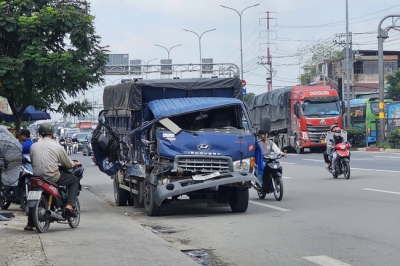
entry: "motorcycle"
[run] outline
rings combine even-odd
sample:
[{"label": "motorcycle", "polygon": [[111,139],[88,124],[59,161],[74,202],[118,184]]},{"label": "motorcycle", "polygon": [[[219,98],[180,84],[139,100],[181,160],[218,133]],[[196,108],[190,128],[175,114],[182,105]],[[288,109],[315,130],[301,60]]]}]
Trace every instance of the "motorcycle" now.
[{"label": "motorcycle", "polygon": [[78,142],[72,142],[72,152],[73,154],[77,154],[78,150]]},{"label": "motorcycle", "polygon": [[67,155],[71,155],[72,153],[72,147],[73,147],[72,143],[67,143],[66,146],[66,151]]},{"label": "motorcycle", "polygon": [[[333,178],[338,178],[339,175],[344,175],[345,180],[350,178],[350,158],[351,154],[349,148],[350,150],[350,144],[346,143],[339,143],[334,146],[334,148],[337,154],[336,163],[336,165],[333,165],[329,168],[326,169],[332,174]],[[332,163],[332,155],[329,155],[329,158]],[[337,169],[335,173],[332,172],[333,169]]]},{"label": "motorcycle", "polygon": [[[282,200],[284,190],[282,178],[282,166],[278,160],[283,156],[280,154],[271,153],[271,154],[263,156],[263,160],[265,164],[264,173],[268,170],[269,176],[265,176],[263,173],[263,186],[261,186],[257,183],[250,183],[257,192],[260,199],[264,199],[266,195],[273,192],[276,200],[278,201]],[[264,185],[268,183],[265,178],[271,178],[273,189],[273,191],[270,191],[270,188]]]},{"label": "motorcycle", "polygon": [[[77,228],[80,221],[80,207],[79,200],[77,199],[74,211],[77,217],[72,217],[66,212],[66,208],[68,196],[68,189],[63,186],[58,186],[56,183],[39,176],[31,176],[29,182],[27,182],[25,187],[27,192],[27,203],[25,207],[25,211],[27,215],[32,215],[33,223],[37,231],[41,233],[47,232],[51,222],[68,223],[71,228]],[[82,188],[80,181],[83,176],[84,168],[80,166],[68,171],[65,167],[60,167],[60,171],[66,171],[76,176],[79,182],[77,197],[78,197]]]},{"label": "motorcycle", "polygon": [[13,186],[8,186],[4,184],[0,181],[0,209],[7,210],[11,204],[11,203],[24,205],[22,203],[26,201],[26,194],[24,188],[23,190],[24,181],[27,175],[33,174],[33,171],[29,155],[22,155],[22,161],[21,168],[17,185]]}]

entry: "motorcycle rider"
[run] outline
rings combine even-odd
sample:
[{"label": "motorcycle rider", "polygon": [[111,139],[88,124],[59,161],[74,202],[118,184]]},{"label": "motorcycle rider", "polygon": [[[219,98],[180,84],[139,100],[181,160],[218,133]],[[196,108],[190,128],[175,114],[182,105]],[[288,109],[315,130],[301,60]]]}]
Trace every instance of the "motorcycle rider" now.
[{"label": "motorcycle rider", "polygon": [[68,134],[67,136],[65,144],[66,143],[67,150],[67,154],[70,152],[72,151],[68,149],[72,149],[72,143],[71,138]]},{"label": "motorcycle rider", "polygon": [[263,180],[263,176],[269,177],[268,168],[264,168],[264,164],[263,157],[269,155],[272,151],[277,154],[279,154],[285,157],[286,158],[287,157],[286,153],[282,152],[278,147],[272,140],[268,139],[268,134],[267,132],[259,131],[258,133],[260,137],[259,141],[257,142],[256,143],[256,155],[257,173],[257,177],[259,180],[260,184],[262,184],[263,188],[268,188],[267,192],[269,193],[273,192],[273,189],[272,182],[271,178],[265,178],[266,184],[264,184]]},{"label": "motorcycle rider", "polygon": [[[331,162],[329,158],[329,146],[328,148],[329,139],[326,144],[327,144],[327,149],[323,154],[324,160],[326,164],[325,168],[330,169],[331,165]],[[333,132],[333,130],[338,126],[335,124],[330,127],[330,132],[334,133]]]},{"label": "motorcycle rider", "polygon": [[[68,169],[80,166],[81,162],[74,162],[70,160],[63,148],[52,140],[54,132],[53,124],[46,122],[40,125],[39,130],[40,135],[42,135],[43,140],[32,145],[31,150],[31,159],[34,175],[38,175],[48,179],[56,183],[61,186],[66,186],[68,190],[68,198],[66,208],[66,215],[72,217],[76,217],[76,213],[73,211],[76,205],[78,188],[79,183],[77,178],[73,175],[65,172],[59,171],[59,164],[60,164]],[[31,215],[28,215],[28,223],[24,230],[31,231],[33,230],[33,220]]]},{"label": "motorcycle rider", "polygon": [[72,137],[72,152],[74,153],[75,150],[77,153],[78,149],[78,142],[79,142],[77,138],[77,134],[74,134]]},{"label": "motorcycle rider", "polygon": [[335,127],[333,130],[334,134],[332,138],[328,140],[328,151],[327,151],[332,157],[332,173],[335,173],[336,171],[336,165],[337,153],[334,148],[336,144],[345,142],[341,134],[342,131],[340,127]]},{"label": "motorcycle rider", "polygon": [[65,151],[66,149],[66,144],[64,136],[61,136],[60,141],[59,139],[59,143],[64,149]]},{"label": "motorcycle rider", "polygon": [[25,154],[30,154],[30,147],[35,143],[31,140],[30,135],[30,131],[27,129],[21,129],[19,135],[20,136],[19,139],[21,141],[22,145],[22,153]]}]

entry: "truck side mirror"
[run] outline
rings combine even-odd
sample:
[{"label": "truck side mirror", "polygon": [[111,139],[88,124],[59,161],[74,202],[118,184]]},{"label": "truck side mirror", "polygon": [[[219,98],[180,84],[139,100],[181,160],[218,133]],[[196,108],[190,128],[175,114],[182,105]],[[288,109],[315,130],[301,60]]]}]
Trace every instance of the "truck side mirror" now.
[{"label": "truck side mirror", "polygon": [[299,116],[298,103],[295,103],[294,106],[294,113],[298,118]]},{"label": "truck side mirror", "polygon": [[269,117],[265,116],[264,115],[261,119],[260,128],[259,133],[269,133],[271,124],[271,119]]}]

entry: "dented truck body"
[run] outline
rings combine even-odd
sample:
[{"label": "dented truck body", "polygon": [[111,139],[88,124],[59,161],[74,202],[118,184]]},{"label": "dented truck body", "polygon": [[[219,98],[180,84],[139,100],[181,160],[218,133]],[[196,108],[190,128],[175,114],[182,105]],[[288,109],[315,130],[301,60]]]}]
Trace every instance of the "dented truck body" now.
[{"label": "dented truck body", "polygon": [[[233,212],[243,212],[247,210],[249,195],[250,181],[257,182],[253,172],[255,149],[255,137],[248,112],[242,101],[242,89],[239,77],[222,79],[158,80],[142,80],[106,87],[104,94],[104,105],[107,109],[102,112],[99,127],[103,125],[102,134],[109,138],[113,136],[118,139],[117,155],[113,161],[106,160],[109,165],[117,166],[114,172],[107,173],[113,178],[116,205],[132,204],[136,207],[144,207],[148,215],[159,215],[162,205],[178,203],[207,203],[213,205],[230,205]],[[100,169],[105,168],[101,164]]]}]

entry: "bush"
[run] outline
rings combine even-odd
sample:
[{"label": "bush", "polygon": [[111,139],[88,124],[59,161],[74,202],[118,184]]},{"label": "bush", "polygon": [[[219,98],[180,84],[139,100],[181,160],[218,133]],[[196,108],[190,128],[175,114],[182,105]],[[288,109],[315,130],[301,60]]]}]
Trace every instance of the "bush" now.
[{"label": "bush", "polygon": [[400,128],[397,129],[392,131],[391,131],[387,139],[392,149],[393,148],[400,148]]},{"label": "bush", "polygon": [[390,143],[386,141],[385,142],[379,143],[378,147],[381,148],[385,149],[389,149],[392,148]]},{"label": "bush", "polygon": [[353,147],[358,147],[365,146],[365,139],[366,135],[365,130],[353,128],[348,128],[344,130],[347,131],[347,138]]}]

